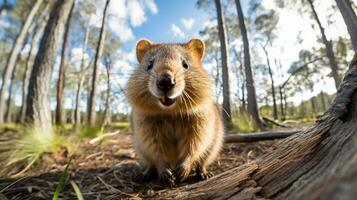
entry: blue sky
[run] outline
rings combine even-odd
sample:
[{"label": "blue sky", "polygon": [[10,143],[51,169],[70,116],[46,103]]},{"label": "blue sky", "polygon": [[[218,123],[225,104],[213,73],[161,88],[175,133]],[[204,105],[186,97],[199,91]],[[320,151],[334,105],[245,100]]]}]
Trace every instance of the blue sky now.
[{"label": "blue sky", "polygon": [[[171,1],[173,0],[157,0],[156,2],[158,9],[158,13],[155,15],[151,13],[148,14],[148,20],[141,26],[137,28],[133,29],[133,31],[137,39],[138,38],[145,37],[154,41],[173,42],[182,41],[182,38],[174,37],[173,36],[170,30],[172,24],[175,24],[185,31],[186,35],[191,36],[197,34],[200,29],[202,29],[204,22],[210,18],[203,10],[196,8],[196,2],[191,0]],[[183,26],[181,22],[181,18],[193,18],[194,22],[193,26],[190,30],[186,30]]]}]

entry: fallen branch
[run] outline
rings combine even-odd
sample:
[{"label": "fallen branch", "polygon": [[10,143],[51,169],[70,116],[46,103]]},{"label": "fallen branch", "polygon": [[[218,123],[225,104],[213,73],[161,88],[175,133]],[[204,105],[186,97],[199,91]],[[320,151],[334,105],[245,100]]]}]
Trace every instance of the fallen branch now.
[{"label": "fallen branch", "polygon": [[279,139],[288,137],[301,131],[293,130],[289,130],[291,131],[269,131],[256,133],[236,134],[226,134],[224,138],[225,139],[225,143],[230,143],[249,142],[253,142],[267,140]]},{"label": "fallen branch", "polygon": [[268,123],[272,123],[274,125],[286,128],[290,127],[286,125],[285,125],[274,120],[267,117],[262,117],[265,122]]}]

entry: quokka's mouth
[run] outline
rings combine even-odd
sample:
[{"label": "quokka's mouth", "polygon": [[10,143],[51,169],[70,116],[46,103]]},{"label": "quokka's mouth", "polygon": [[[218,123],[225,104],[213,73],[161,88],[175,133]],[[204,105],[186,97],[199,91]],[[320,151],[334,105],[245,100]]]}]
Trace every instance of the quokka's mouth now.
[{"label": "quokka's mouth", "polygon": [[160,98],[160,103],[165,106],[167,107],[170,106],[175,103],[175,99],[174,98],[170,98],[165,95],[165,97],[164,98]]}]

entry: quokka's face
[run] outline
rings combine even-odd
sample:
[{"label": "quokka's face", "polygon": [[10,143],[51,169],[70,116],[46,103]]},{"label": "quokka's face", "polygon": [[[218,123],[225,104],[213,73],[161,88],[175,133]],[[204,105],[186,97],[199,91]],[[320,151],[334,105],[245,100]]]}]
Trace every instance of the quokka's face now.
[{"label": "quokka's face", "polygon": [[142,40],[138,42],[136,49],[139,65],[131,77],[128,84],[128,93],[129,101],[135,106],[141,107],[151,112],[154,110],[157,112],[175,110],[179,112],[188,111],[199,105],[205,98],[210,98],[211,92],[211,84],[207,75],[200,65],[204,50],[204,43],[200,40],[194,39],[186,44],[153,44],[147,40]]}]

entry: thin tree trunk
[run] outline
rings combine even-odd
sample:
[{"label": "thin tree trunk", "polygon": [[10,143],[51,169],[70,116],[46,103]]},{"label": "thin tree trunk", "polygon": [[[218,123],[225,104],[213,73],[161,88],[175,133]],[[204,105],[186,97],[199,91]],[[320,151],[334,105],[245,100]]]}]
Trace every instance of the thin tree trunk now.
[{"label": "thin tree trunk", "polygon": [[280,101],[280,108],[281,120],[284,121],[285,119],[284,103],[283,102],[284,98],[283,100],[283,89],[280,85],[279,87]]},{"label": "thin tree trunk", "polygon": [[50,86],[52,73],[57,51],[61,37],[63,33],[64,27],[70,12],[71,7],[73,6],[74,0],[58,0],[53,7],[42,38],[40,43],[39,50],[36,56],[32,71],[28,89],[26,116],[26,122],[34,123],[35,127],[47,132],[47,133],[51,133],[52,128],[51,123],[50,96]]},{"label": "thin tree trunk", "polygon": [[[27,104],[26,97],[27,99],[27,90],[31,71],[32,55],[35,48],[39,41],[45,27],[47,19],[47,17],[44,17],[39,24],[36,25],[34,29],[31,41],[30,49],[29,51],[26,59],[25,70],[22,80],[22,103],[20,111],[19,119],[20,123],[25,121],[25,116]],[[48,6],[43,10],[47,11],[48,7]]]},{"label": "thin tree trunk", "polygon": [[357,52],[357,17],[352,7],[350,0],[335,0],[336,3],[339,9],[342,16],[347,27],[347,29],[351,38],[352,45],[353,47],[355,52]]},{"label": "thin tree trunk", "polygon": [[335,54],[334,56],[332,41],[327,40],[327,37],[326,37],[324,28],[321,23],[314,6],[312,0],[308,0],[308,2],[311,8],[313,15],[313,16],[317,23],[319,27],[321,34],[321,38],[325,46],[326,50],[326,54],[329,61],[330,69],[331,67],[332,76],[335,82],[335,85],[336,89],[339,87],[340,83],[340,78],[338,74],[338,66],[335,59]]},{"label": "thin tree trunk", "polygon": [[7,6],[7,2],[8,4],[7,0],[3,0],[3,3],[1,7],[0,8],[0,17],[2,13],[4,11]]},{"label": "thin tree trunk", "polygon": [[86,27],[85,36],[82,48],[82,52],[83,52],[81,60],[80,67],[78,82],[77,87],[75,105],[75,125],[78,127],[81,123],[81,113],[80,108],[81,94],[84,82],[84,72],[85,56],[84,56],[87,49],[88,40],[89,40],[90,21],[91,17],[90,16]]},{"label": "thin tree trunk", "polygon": [[314,115],[315,114],[317,113],[316,109],[315,96],[310,99],[312,111]]},{"label": "thin tree trunk", "polygon": [[16,37],[15,41],[10,52],[9,56],[4,69],[0,91],[0,125],[4,120],[5,100],[6,90],[9,79],[14,69],[15,63],[16,65],[16,60],[23,44],[27,33],[30,26],[33,21],[34,17],[38,11],[43,1],[44,0],[37,0],[26,18],[24,24],[23,24],[19,33]]},{"label": "thin tree trunk", "polygon": [[325,109],[326,111],[326,103],[325,94],[321,91],[320,95],[320,99],[322,107],[323,112]]},{"label": "thin tree trunk", "polygon": [[63,38],[62,44],[61,59],[59,71],[59,77],[57,82],[57,86],[56,101],[57,102],[56,107],[55,120],[57,125],[59,125],[63,123],[63,96],[65,84],[65,77],[67,65],[67,54],[68,38],[70,26],[70,22],[74,6],[74,2],[71,8],[69,16],[66,22],[65,28],[65,32]]},{"label": "thin tree trunk", "polygon": [[246,27],[245,26],[244,18],[240,2],[240,0],[235,0],[238,17],[239,25],[242,36],[243,41],[244,53],[244,64],[245,70],[246,86],[247,90],[248,110],[249,114],[250,114],[255,122],[261,129],[265,129],[265,126],[261,119],[259,115],[257,102],[255,89],[253,75],[251,66],[249,48],[249,44]]},{"label": "thin tree trunk", "polygon": [[106,99],[105,103],[105,107],[103,119],[103,125],[107,125],[111,123],[111,78],[110,74],[111,70],[111,61],[107,61],[106,64],[107,83]]},{"label": "thin tree trunk", "polygon": [[271,67],[268,53],[265,47],[266,46],[262,46],[262,48],[266,56],[266,58],[268,69],[269,74],[271,82],[272,93],[273,103],[273,116],[276,121],[278,118],[277,104],[276,101],[275,88],[273,75]]},{"label": "thin tree trunk", "polygon": [[225,24],[224,15],[222,11],[221,2],[220,0],[215,0],[216,11],[217,13],[218,28],[220,43],[221,52],[222,70],[223,93],[223,103],[222,110],[223,118],[226,129],[231,129],[232,127],[231,109],[230,100],[229,78],[228,65],[228,51],[226,33],[226,29]]},{"label": "thin tree trunk", "polygon": [[107,0],[105,6],[103,14],[102,23],[98,43],[97,45],[95,57],[93,71],[92,79],[92,83],[88,104],[88,115],[87,122],[90,126],[94,126],[96,122],[96,113],[95,109],[97,93],[97,88],[99,69],[99,64],[103,49],[104,43],[105,38],[106,26],[107,11],[110,0]]},{"label": "thin tree trunk", "polygon": [[9,89],[9,93],[6,105],[7,109],[6,108],[5,118],[5,122],[9,122],[8,123],[12,121],[11,117],[12,113],[12,109],[13,95],[14,84],[16,73],[16,71],[18,67],[19,63],[17,61],[16,63],[13,70],[11,77]]}]

